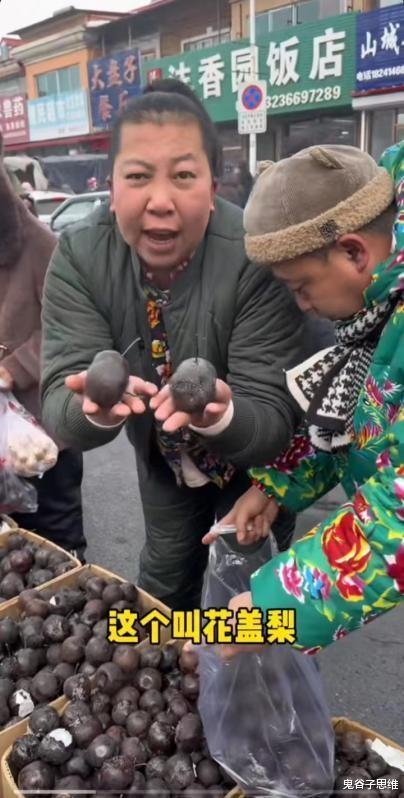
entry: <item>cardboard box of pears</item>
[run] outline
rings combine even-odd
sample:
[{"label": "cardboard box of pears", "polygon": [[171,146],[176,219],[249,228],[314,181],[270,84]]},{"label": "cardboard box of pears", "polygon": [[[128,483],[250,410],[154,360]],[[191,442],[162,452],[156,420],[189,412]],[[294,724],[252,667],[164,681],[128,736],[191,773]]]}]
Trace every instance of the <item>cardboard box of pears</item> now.
[{"label": "cardboard box of pears", "polygon": [[[142,590],[126,582],[122,577],[95,565],[82,566],[80,562],[58,546],[31,532],[16,528],[10,528],[0,534],[0,755],[25,731],[27,717],[37,704],[47,702],[58,708],[64,705],[63,683],[66,678],[81,669],[90,674],[108,656],[107,619],[110,608],[136,610],[140,619],[151,610],[158,610],[169,618],[171,613],[165,605]],[[148,628],[136,623],[140,649],[148,645]],[[171,635],[170,626],[161,628],[161,641],[167,641]],[[99,637],[104,652],[97,649],[94,637]]]},{"label": "cardboard box of pears", "polygon": [[[170,610],[151,596],[101,567],[89,565],[82,566],[73,558],[66,562],[66,553],[36,535],[16,529],[0,534],[0,570],[0,595],[3,579],[12,572],[23,577],[23,590],[12,598],[3,597],[0,606],[0,714],[1,798],[21,798],[25,792],[40,790],[66,796],[91,788],[101,792],[150,794],[151,789],[160,796],[198,794],[243,798],[243,794],[210,758],[197,709],[198,685],[195,656],[181,651],[182,643],[170,641],[170,627],[162,629],[160,647],[151,646],[144,628],[137,626],[140,644],[113,644],[107,641],[107,614],[110,608],[137,610],[140,618],[153,609],[170,618]],[[336,718],[336,790],[345,772],[350,779],[350,770],[375,772],[399,777],[399,790],[390,797],[404,793],[404,752],[397,744],[346,718]],[[393,767],[385,765],[369,747],[375,738],[393,754]],[[6,594],[14,587],[10,578],[6,583]],[[58,567],[64,574],[49,573]]]},{"label": "cardboard box of pears", "polygon": [[[97,778],[104,780],[104,792],[124,792],[138,786],[140,794],[161,782],[163,762],[166,791],[169,782],[173,794],[199,782],[218,790],[217,796],[228,796],[235,786],[210,758],[197,708],[199,685],[196,656],[182,651],[182,641],[170,641],[171,627],[161,627],[160,646],[151,645],[145,629],[137,627],[141,640],[139,644],[111,643],[108,639],[107,613],[112,609],[122,610],[128,607],[137,611],[140,619],[151,610],[157,610],[170,619],[170,611],[165,605],[120,577],[98,566],[78,566],[65,574],[32,589],[28,587],[0,607],[0,720],[6,721],[0,734],[2,797],[21,796],[29,792],[55,790],[66,796]],[[17,529],[11,551],[21,551],[29,538]],[[10,725],[10,721],[18,718],[21,710],[25,718]],[[52,751],[40,759],[49,742]],[[61,760],[55,748],[63,751]]]}]

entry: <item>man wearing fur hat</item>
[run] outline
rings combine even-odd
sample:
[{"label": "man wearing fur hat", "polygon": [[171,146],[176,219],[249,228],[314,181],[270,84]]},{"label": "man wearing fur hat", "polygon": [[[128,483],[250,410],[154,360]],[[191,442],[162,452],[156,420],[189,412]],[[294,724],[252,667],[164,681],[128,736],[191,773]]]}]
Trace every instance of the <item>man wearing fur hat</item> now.
[{"label": "man wearing fur hat", "polygon": [[256,606],[262,609],[281,608],[296,610],[297,648],[314,653],[397,605],[404,597],[404,142],[386,152],[379,168],[370,156],[350,146],[311,147],[269,167],[259,178],[245,211],[246,247],[250,258],[268,268],[294,292],[300,308],[336,321],[336,345],[325,349],[286,374],[288,388],[305,414],[305,423],[296,433],[291,446],[268,467],[252,469],[253,485],[221,523],[236,523],[239,532],[250,522],[265,533],[281,506],[300,512],[341,482],[350,499],[290,549],[262,567],[252,576],[251,591],[232,600],[231,607]]},{"label": "man wearing fur hat", "polygon": [[[50,258],[57,242],[49,230],[36,219],[17,195],[4,167],[0,158],[0,343],[6,347],[6,352],[0,364],[0,390],[12,390],[19,401],[38,419],[40,410],[39,403],[40,355],[41,337],[41,307],[43,283]],[[33,530],[67,549],[78,550],[79,556],[84,552],[85,544],[83,532],[81,499],[82,455],[71,451],[64,451],[59,454],[58,463],[40,479],[33,479],[38,495],[38,509],[37,513],[15,514],[15,519],[23,527]]]}]

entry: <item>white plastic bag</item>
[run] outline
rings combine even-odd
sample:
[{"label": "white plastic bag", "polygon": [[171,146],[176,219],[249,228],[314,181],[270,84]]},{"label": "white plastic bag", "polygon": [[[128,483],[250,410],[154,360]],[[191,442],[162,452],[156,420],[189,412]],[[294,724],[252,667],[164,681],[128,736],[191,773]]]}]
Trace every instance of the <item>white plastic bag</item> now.
[{"label": "white plastic bag", "polygon": [[[334,735],[329,714],[323,693],[321,677],[313,659],[286,646],[269,644],[258,652],[239,653],[231,659],[225,660],[220,657],[216,648],[207,646],[199,648],[200,696],[198,705],[211,755],[247,794],[295,798],[302,796],[328,795],[332,792],[334,777]],[[256,554],[246,556],[239,552],[233,552],[223,539],[219,538],[211,547],[203,601],[203,607],[226,607],[232,596],[249,589],[250,575],[267,560],[269,547],[265,544]]]},{"label": "white plastic bag", "polygon": [[58,456],[58,450],[55,444],[41,428],[36,421],[15,398],[12,393],[0,392],[0,512],[6,513],[19,512],[36,512],[38,507],[37,500],[37,492],[34,486],[23,478],[39,476],[55,464]]},{"label": "white plastic bag", "polygon": [[58,457],[58,448],[52,439],[45,433],[36,420],[16,399],[10,392],[0,394],[2,434],[3,437],[3,424],[5,428],[5,449],[0,450],[5,453],[6,466],[16,475],[22,477],[29,477],[40,476],[55,465]]}]

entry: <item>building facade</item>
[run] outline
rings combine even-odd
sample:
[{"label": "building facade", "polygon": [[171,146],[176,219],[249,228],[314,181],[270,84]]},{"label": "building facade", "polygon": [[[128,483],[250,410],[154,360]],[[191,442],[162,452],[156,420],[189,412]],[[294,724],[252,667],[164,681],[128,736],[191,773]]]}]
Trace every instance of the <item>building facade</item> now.
[{"label": "building facade", "polygon": [[26,138],[18,139],[18,125],[6,143],[6,149],[34,154],[67,154],[73,149],[86,152],[102,152],[108,149],[109,131],[120,111],[142,90],[142,86],[158,77],[176,77],[193,87],[217,126],[228,165],[247,159],[248,137],[237,134],[237,96],[240,83],[250,79],[256,63],[259,78],[267,84],[268,132],[257,136],[257,160],[279,159],[313,143],[340,143],[358,145],[378,158],[385,146],[402,137],[404,130],[404,3],[390,0],[256,0],[256,47],[249,46],[249,0],[155,0],[129,14],[99,14],[69,8],[42,22],[19,31],[22,40],[2,64],[0,47],[0,124],[4,124],[4,100],[7,114],[23,107],[15,101],[26,89],[28,130]]},{"label": "building facade", "polygon": [[142,82],[146,83],[159,76],[180,78],[195,90],[221,131],[225,128],[229,140],[234,133],[234,143],[225,144],[225,155],[230,160],[245,157],[245,144],[237,135],[237,94],[240,83],[249,79],[256,58],[259,78],[267,82],[268,133],[257,136],[258,160],[277,159],[312,143],[330,141],[354,144],[357,138],[356,122],[351,103],[355,72],[355,14],[345,14],[318,22],[309,23],[258,37],[256,47],[251,48],[247,39],[240,39],[201,51],[189,52],[148,62],[143,65]]},{"label": "building facade", "polygon": [[27,142],[29,138],[28,118],[27,113],[25,79],[25,70],[23,64],[12,58],[12,49],[16,42],[15,38],[3,37],[0,41],[0,130],[3,148],[10,147]]},{"label": "building facade", "polygon": [[21,36],[22,41],[12,48],[13,62],[23,64],[25,76],[25,88],[29,129],[29,141],[19,146],[19,150],[24,149],[31,155],[67,154],[71,148],[97,147],[97,137],[93,135],[88,98],[87,62],[98,52],[98,28],[106,22],[116,18],[116,14],[102,14],[69,8],[56,13],[50,18],[15,32]]},{"label": "building facade", "polygon": [[362,147],[371,153],[373,157],[378,158],[385,148],[393,142],[404,138],[404,3],[381,8],[371,13],[360,15],[357,21],[356,62],[356,74],[354,94],[352,104],[356,113],[361,115]]}]

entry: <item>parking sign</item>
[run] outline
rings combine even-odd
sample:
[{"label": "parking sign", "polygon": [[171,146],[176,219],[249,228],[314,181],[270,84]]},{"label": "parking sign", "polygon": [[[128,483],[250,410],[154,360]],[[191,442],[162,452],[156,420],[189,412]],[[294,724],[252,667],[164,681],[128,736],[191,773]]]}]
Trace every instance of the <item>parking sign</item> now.
[{"label": "parking sign", "polygon": [[238,134],[264,133],[267,129],[267,110],[266,106],[267,94],[267,88],[266,81],[261,81],[257,80],[244,83],[240,85],[238,93]]}]

